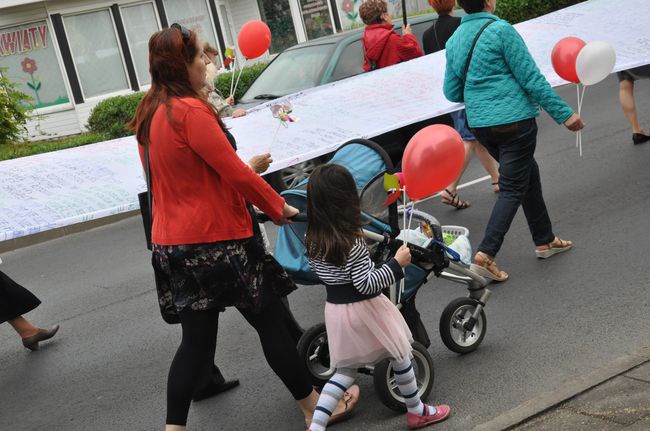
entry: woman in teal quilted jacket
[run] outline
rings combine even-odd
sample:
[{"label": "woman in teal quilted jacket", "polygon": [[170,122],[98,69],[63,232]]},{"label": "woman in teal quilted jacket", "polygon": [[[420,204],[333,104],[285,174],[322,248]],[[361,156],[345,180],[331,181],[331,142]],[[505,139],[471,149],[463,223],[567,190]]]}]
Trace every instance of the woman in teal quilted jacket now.
[{"label": "woman in teal quilted jacket", "polygon": [[[576,131],[584,127],[582,120],[553,90],[537,67],[523,40],[510,24],[494,15],[497,0],[457,0],[467,14],[462,19],[461,24],[446,44],[446,69],[443,94],[452,102],[465,102],[468,123],[473,133],[499,163],[499,194],[471,268],[481,275],[495,281],[506,281],[508,274],[498,268],[494,261],[518,208],[522,206],[531,232],[537,257],[546,258],[571,248],[573,242],[560,239],[554,235],[543,197],[538,166],[534,158],[537,132],[536,118],[542,107],[559,124],[564,124],[569,130]],[[476,44],[465,76],[467,59],[476,38]]]}]

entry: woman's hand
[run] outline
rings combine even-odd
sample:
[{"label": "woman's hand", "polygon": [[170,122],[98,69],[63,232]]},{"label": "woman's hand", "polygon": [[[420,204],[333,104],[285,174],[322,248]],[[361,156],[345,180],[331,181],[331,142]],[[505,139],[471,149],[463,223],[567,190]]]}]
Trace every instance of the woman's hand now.
[{"label": "woman's hand", "polygon": [[403,28],[403,32],[402,30],[403,35],[412,35],[412,30],[410,24],[408,24]]},{"label": "woman's hand", "polygon": [[229,95],[225,100],[225,101],[228,105],[233,106],[235,104],[235,100],[233,95]]},{"label": "woman's hand", "polygon": [[248,163],[251,168],[255,173],[259,174],[265,172],[273,161],[270,153],[265,153],[267,154],[257,155],[250,159]]},{"label": "woman's hand", "polygon": [[246,115],[246,110],[244,109],[239,108],[239,109],[234,110],[231,116],[231,117],[236,118],[241,117]]},{"label": "woman's hand", "polygon": [[290,218],[298,214],[299,210],[285,203],[283,209],[281,218],[274,222],[277,225],[291,224],[292,222]]},{"label": "woman's hand", "polygon": [[565,127],[569,130],[572,131],[578,131],[584,128],[586,126],[585,125],[581,118],[577,113],[573,113],[569,118],[569,119],[564,122]]},{"label": "woman's hand", "polygon": [[394,258],[402,268],[406,267],[407,266],[411,263],[411,254],[409,249],[406,245],[402,245],[397,251]]}]

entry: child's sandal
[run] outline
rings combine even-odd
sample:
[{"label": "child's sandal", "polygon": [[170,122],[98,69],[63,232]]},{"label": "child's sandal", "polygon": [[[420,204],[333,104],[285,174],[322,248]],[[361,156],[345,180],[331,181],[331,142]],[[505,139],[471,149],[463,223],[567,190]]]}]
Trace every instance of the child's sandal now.
[{"label": "child's sandal", "polygon": [[509,276],[505,271],[501,271],[493,260],[489,258],[484,252],[478,252],[474,258],[474,262],[470,266],[470,270],[483,277],[494,281],[501,282],[507,280]]}]

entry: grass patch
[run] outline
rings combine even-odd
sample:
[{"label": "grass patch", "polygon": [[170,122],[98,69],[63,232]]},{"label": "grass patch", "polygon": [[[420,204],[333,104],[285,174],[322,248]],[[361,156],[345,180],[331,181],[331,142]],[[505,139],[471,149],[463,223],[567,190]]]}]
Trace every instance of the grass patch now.
[{"label": "grass patch", "polygon": [[107,134],[101,133],[83,133],[83,134],[52,140],[12,144],[0,145],[0,161],[12,159],[43,153],[69,148],[95,143],[105,141],[110,139]]}]

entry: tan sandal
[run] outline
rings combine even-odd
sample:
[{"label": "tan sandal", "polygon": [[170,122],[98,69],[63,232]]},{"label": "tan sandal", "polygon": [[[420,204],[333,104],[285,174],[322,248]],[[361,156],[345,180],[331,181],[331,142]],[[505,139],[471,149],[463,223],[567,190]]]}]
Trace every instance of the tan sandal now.
[{"label": "tan sandal", "polygon": [[555,236],[555,239],[550,243],[544,246],[545,248],[541,250],[536,248],[535,252],[537,257],[544,259],[548,258],[554,255],[568,250],[572,248],[572,241],[561,239]]},{"label": "tan sandal", "polygon": [[508,279],[509,275],[505,271],[501,271],[496,264],[493,259],[489,258],[488,255],[482,252],[478,252],[474,258],[474,262],[470,266],[470,270],[483,277],[498,282],[502,282]]},{"label": "tan sandal", "polygon": [[461,201],[457,193],[453,193],[446,189],[444,191],[448,196],[442,195],[442,203],[448,205],[452,206],[457,209],[461,210],[470,207],[470,203],[467,201]]}]

